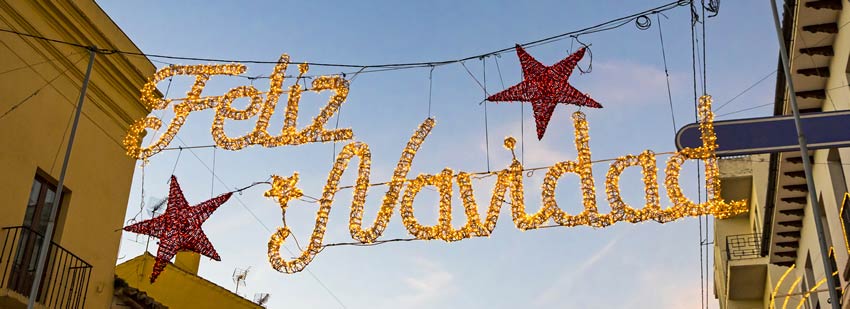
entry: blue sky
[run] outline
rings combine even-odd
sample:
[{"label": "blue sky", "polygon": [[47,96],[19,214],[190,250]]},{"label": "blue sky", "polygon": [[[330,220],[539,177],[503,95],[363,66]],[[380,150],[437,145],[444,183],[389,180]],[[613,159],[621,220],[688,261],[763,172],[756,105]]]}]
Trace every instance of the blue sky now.
[{"label": "blue sky", "polygon": [[[262,196],[267,187],[257,187],[237,196],[219,209],[203,226],[223,261],[203,260],[200,275],[232,290],[232,269],[251,267],[247,285],[239,294],[271,293],[270,308],[341,308],[322,285],[326,286],[347,308],[513,308],[573,307],[578,308],[692,308],[700,306],[700,271],[699,220],[693,217],[662,225],[650,222],[635,225],[622,222],[608,228],[557,228],[523,232],[515,228],[505,210],[493,236],[450,243],[430,241],[385,244],[372,247],[333,247],[322,252],[303,273],[288,275],[275,272],[267,263],[266,246],[271,230],[281,225],[279,206]],[[283,52],[301,61],[372,64],[456,59],[585,27],[666,3],[659,1],[499,1],[341,2],[279,1],[230,2],[220,1],[149,2],[99,1],[100,5],[145,53],[217,58],[276,60]],[[641,32],[632,23],[616,30],[584,36],[580,40],[592,44],[592,73],[574,73],[570,81],[606,107],[599,110],[583,109],[589,121],[593,160],[606,159],[650,149],[660,153],[676,149],[655,17],[651,28]],[[138,213],[144,187],[145,201],[166,197],[168,177],[174,170],[191,204],[271,176],[301,172],[300,186],[308,195],[319,196],[334,156],[332,143],[272,148],[253,147],[237,152],[207,149],[162,152],[151,159],[143,174],[137,169],[128,206],[128,219]],[[368,143],[373,154],[372,182],[388,180],[400,153],[413,131],[428,115],[428,68],[358,75],[342,108],[340,126],[353,128],[356,140]],[[708,91],[720,106],[776,68],[777,47],[768,5],[762,2],[728,0],[707,24]],[[459,64],[438,67],[433,73],[432,112],[438,123],[415,159],[410,175],[439,172],[445,167],[469,172],[487,170],[483,91]],[[522,117],[519,102],[487,105],[491,170],[506,168],[511,155],[500,146],[505,135],[519,136],[524,124],[525,166],[535,167],[575,158],[570,115],[577,107],[559,105],[543,141],[536,141],[530,104]],[[661,17],[677,128],[694,121],[689,22],[689,10],[682,6]],[[213,115],[211,111],[194,112],[178,136],[189,146],[213,144],[209,130]],[[331,214],[326,243],[351,241],[347,228],[350,191],[339,193]],[[774,82],[771,77],[717,112],[721,115],[772,102]],[[307,241],[315,214],[315,204],[297,202],[288,209],[287,220],[302,243]],[[577,177],[564,176],[557,190],[559,206],[572,214],[581,209]],[[570,55],[570,39],[528,49],[540,62],[550,65]],[[643,204],[639,169],[628,169],[620,182],[624,198],[630,204]],[[437,222],[436,192],[423,190],[415,205],[417,218],[426,224]],[[510,51],[497,60],[506,87],[522,80],[516,55]],[[305,94],[301,101],[300,126],[305,125],[326,102],[326,94]],[[119,263],[144,252],[146,237],[123,234]],[[527,203],[532,210],[539,206],[542,171],[525,179]],[[216,96],[248,80],[213,78],[204,93]],[[608,164],[595,164],[594,169],[601,212],[608,212],[603,183]],[[493,57],[486,60],[487,92],[503,90]],[[365,222],[371,222],[386,187],[370,189]],[[697,179],[691,162],[681,180],[689,197],[697,199]],[[480,206],[488,201],[493,179],[473,182]],[[383,238],[408,237],[399,217],[395,214]],[[769,115],[770,106],[718,117],[728,119]],[[169,96],[180,97],[188,90],[187,80],[175,80]],[[464,63],[480,81],[483,77],[483,61],[473,60]],[[270,75],[272,65],[249,65],[248,75]],[[341,69],[312,67],[310,73],[337,74]],[[237,135],[254,122],[229,126],[227,131]],[[464,221],[458,199],[454,202],[456,226]],[[343,176],[343,184],[353,184],[352,169]],[[267,89],[267,79],[254,82],[261,91]],[[716,306],[709,278],[710,306]],[[580,65],[585,68],[591,59],[587,55]],[[219,182],[204,165],[214,169]],[[658,166],[668,157],[660,156]]]}]

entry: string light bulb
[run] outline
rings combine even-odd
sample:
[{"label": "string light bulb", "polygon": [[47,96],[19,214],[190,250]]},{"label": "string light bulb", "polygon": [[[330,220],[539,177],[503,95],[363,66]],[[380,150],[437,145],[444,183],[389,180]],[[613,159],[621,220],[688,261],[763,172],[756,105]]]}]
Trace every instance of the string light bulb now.
[{"label": "string light bulb", "polygon": [[[592,170],[588,123],[584,114],[580,112],[572,114],[577,155],[576,160],[558,162],[548,169],[541,187],[543,206],[534,213],[527,213],[524,199],[523,178],[524,167],[514,156],[510,165],[505,169],[490,173],[497,177],[485,218],[481,220],[472,185],[472,174],[447,168],[435,175],[423,174],[407,181],[407,175],[416,153],[435,124],[433,119],[427,118],[414,133],[403,151],[375,220],[370,228],[364,229],[362,224],[366,194],[370,186],[371,154],[367,144],[356,142],[343,146],[330,172],[320,200],[316,221],[308,246],[299,256],[291,260],[284,260],[280,255],[279,248],[291,232],[287,226],[280,227],[270,238],[268,248],[269,259],[273,268],[284,273],[294,273],[303,270],[323,248],[322,243],[328,221],[328,215],[339,185],[341,175],[347,169],[352,158],[358,157],[360,161],[358,166],[351,207],[349,227],[352,238],[364,244],[373,243],[383,234],[397,203],[404,227],[416,239],[453,242],[468,238],[489,236],[495,228],[503,204],[510,203],[512,220],[518,229],[526,230],[539,228],[550,222],[566,227],[581,226],[604,227],[623,220],[634,223],[650,220],[666,223],[683,217],[709,214],[721,219],[748,211],[745,201],[725,202],[720,197],[720,181],[715,152],[716,148],[710,97],[704,96],[699,100],[700,126],[703,145],[696,148],[686,148],[673,154],[667,162],[665,184],[672,206],[662,210],[660,203],[655,152],[647,150],[638,155],[628,155],[617,158],[611,164],[606,175],[605,187],[611,213],[598,214]],[[697,204],[685,198],[678,185],[679,172],[684,161],[691,159],[704,160],[706,167],[706,185],[710,196],[705,203]],[[558,207],[555,196],[557,182],[565,173],[573,173],[579,176],[584,210],[573,216]],[[634,209],[623,201],[619,189],[619,177],[627,167],[640,166],[644,184],[645,204],[641,209]],[[430,226],[421,225],[415,216],[414,203],[416,197],[424,186],[434,186],[439,194],[438,207],[438,223]],[[285,219],[286,203],[302,194],[297,187],[298,173],[288,178],[273,176],[273,187],[265,196],[278,199]],[[452,196],[454,182],[457,186],[466,217],[466,223],[455,229],[452,224]],[[504,147],[514,153],[516,141],[512,136],[504,139]],[[510,201],[505,200],[510,192]]]},{"label": "string light bulb", "polygon": [[[163,122],[157,117],[148,117],[138,120],[131,125],[123,142],[128,155],[137,159],[146,160],[168,146],[186,121],[187,116],[192,112],[208,109],[216,109],[211,128],[211,134],[218,147],[230,150],[239,150],[251,145],[261,145],[267,148],[318,142],[344,141],[353,139],[353,131],[349,128],[326,130],[325,125],[332,115],[337,112],[349,93],[349,82],[340,76],[320,76],[313,79],[310,91],[314,92],[331,91],[332,93],[327,103],[309,125],[300,131],[296,129],[299,105],[301,94],[307,89],[302,89],[300,82],[309,69],[306,63],[299,64],[299,73],[294,82],[289,88],[284,120],[280,135],[271,135],[268,131],[269,121],[276,109],[277,103],[281,95],[286,70],[289,63],[289,56],[284,54],[280,58],[269,78],[270,84],[264,100],[263,94],[252,86],[240,86],[231,89],[222,96],[200,96],[207,82],[214,75],[227,75],[231,76],[243,74],[247,68],[241,64],[207,65],[174,65],[166,67],[156,72],[141,89],[141,101],[150,110],[163,110],[176,101],[181,101],[173,106],[175,116],[157,141],[146,147],[141,147],[141,140],[147,129],[159,130]],[[195,82],[185,97],[180,99],[158,98],[156,84],[168,78],[180,75],[195,76]],[[257,116],[255,128],[243,136],[232,138],[227,136],[224,129],[225,120],[245,120]],[[242,110],[232,108],[232,103],[239,98],[249,98],[249,106]]]},{"label": "string light bulb", "polygon": [[[671,206],[662,210],[660,203],[655,152],[647,150],[638,155],[626,155],[613,160],[606,175],[605,192],[612,211],[606,214],[598,213],[589,139],[589,129],[585,114],[579,111],[572,114],[577,155],[575,160],[561,161],[548,168],[541,188],[542,206],[532,214],[526,211],[523,182],[523,167],[515,156],[516,138],[506,137],[503,144],[512,154],[511,164],[503,170],[486,173],[497,176],[485,218],[481,221],[471,182],[472,174],[447,168],[435,175],[422,174],[412,179],[407,178],[415,155],[435,124],[434,118],[427,118],[414,132],[401,154],[376,217],[371,226],[363,228],[363,218],[367,192],[370,187],[371,153],[367,143],[352,142],[344,146],[337,156],[320,198],[314,228],[307,246],[297,257],[286,261],[278,250],[292,233],[285,223],[271,235],[268,244],[268,257],[273,268],[283,273],[295,273],[303,270],[322,249],[330,210],[339,186],[341,176],[355,156],[359,161],[350,210],[349,230],[353,239],[365,244],[375,242],[385,231],[397,203],[404,226],[415,239],[453,241],[491,235],[496,225],[502,205],[509,203],[513,224],[520,230],[537,229],[551,222],[564,227],[581,226],[604,227],[620,221],[637,222],[652,220],[664,223],[688,216],[711,215],[721,219],[748,211],[745,201],[724,202],[720,196],[720,181],[710,95],[699,98],[698,112],[702,146],[694,148],[685,148],[673,154],[666,162],[664,184]],[[300,82],[309,69],[307,64],[299,64],[295,82],[289,86],[283,125],[279,135],[273,135],[268,132],[269,123],[281,94],[289,59],[284,53],[270,76],[269,91],[264,94],[252,86],[238,86],[219,96],[201,96],[207,81],[214,75],[232,76],[245,73],[246,66],[239,64],[205,65],[171,65],[160,70],[141,88],[141,101],[150,110],[160,110],[172,105],[175,115],[160,138],[147,147],[141,147],[141,139],[147,129],[159,130],[163,122],[155,117],[146,117],[135,122],[128,131],[123,143],[129,156],[144,160],[164,149],[173,139],[191,112],[215,108],[211,131],[215,144],[223,149],[238,150],[251,145],[274,147],[307,143],[352,140],[352,129],[324,129],[326,122],[337,112],[349,93],[349,82],[338,76],[321,76],[312,80],[310,89],[303,89]],[[702,160],[705,165],[705,187],[708,194],[708,201],[698,204],[685,197],[679,185],[679,174],[685,160]],[[558,180],[568,172],[579,176],[583,210],[573,216],[559,208],[555,195]],[[619,177],[627,167],[640,166],[644,184],[645,204],[641,209],[634,209],[623,201],[619,189]],[[421,225],[414,215],[414,199],[425,186],[435,186],[440,195],[438,206],[438,223],[431,226]],[[281,208],[283,223],[289,202],[304,196],[298,185],[299,175],[295,173],[289,177],[272,176],[272,187],[264,196],[276,199]],[[332,92],[327,103],[306,127],[298,131],[297,124],[301,96],[304,91]],[[195,76],[195,81],[185,97],[180,99],[159,98],[155,88],[158,82],[178,75]],[[248,120],[256,116],[256,125],[252,131],[237,137],[229,137],[224,131],[224,122]],[[452,224],[452,196],[456,182],[467,222],[456,229]],[[232,108],[233,101],[246,97],[250,103],[243,109]]]}]

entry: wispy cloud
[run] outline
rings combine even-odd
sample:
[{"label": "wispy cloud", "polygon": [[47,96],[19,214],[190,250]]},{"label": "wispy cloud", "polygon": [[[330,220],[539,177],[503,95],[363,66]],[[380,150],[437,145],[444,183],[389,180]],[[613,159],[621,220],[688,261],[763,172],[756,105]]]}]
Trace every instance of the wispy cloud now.
[{"label": "wispy cloud", "polygon": [[[662,103],[667,101],[666,96],[667,87],[665,72],[658,65],[650,65],[629,61],[612,60],[614,61],[599,61],[595,63],[591,74],[592,78],[588,78],[587,86],[576,86],[581,90],[585,91],[604,106],[613,103],[617,105],[643,103]],[[678,80],[675,75],[671,73],[671,84]]]},{"label": "wispy cloud", "polygon": [[[522,156],[525,167],[534,167],[551,165],[556,162],[567,160],[571,160],[575,158],[575,150],[572,144],[572,132],[571,130],[566,134],[570,140],[565,141],[566,146],[550,143],[538,142],[533,132],[525,134],[526,144],[523,151],[520,145],[516,145],[516,154],[518,159]],[[506,132],[506,136],[511,136],[515,138],[519,141],[521,134],[520,121],[514,121],[503,123],[493,131]],[[526,119],[525,130],[534,130],[534,123],[533,119]],[[498,153],[502,157],[509,158],[510,152],[500,149]],[[486,143],[482,140],[478,146],[481,151],[486,151]],[[492,149],[496,147],[502,148],[501,143],[494,145],[490,145],[491,149],[491,153],[495,153]],[[558,133],[553,131],[550,135]]]},{"label": "wispy cloud", "polygon": [[615,247],[618,242],[626,233],[622,232],[609,241],[606,245],[601,248],[577,267],[571,267],[562,272],[561,276],[552,284],[537,296],[534,300],[534,305],[540,307],[553,304],[560,301],[562,295],[576,284],[582,281],[582,277],[584,273],[592,268]]},{"label": "wispy cloud", "polygon": [[[628,300],[623,306],[625,308],[642,308],[646,307],[665,308],[697,308],[703,305],[699,297],[700,293],[699,278],[683,276],[677,270],[664,267],[653,267],[640,274],[640,284],[636,285],[636,289],[633,298]],[[666,295],[662,298],[654,297],[647,297],[647,295]],[[710,301],[710,305],[716,306],[716,302]]]},{"label": "wispy cloud", "polygon": [[417,257],[413,259],[413,263],[419,271],[413,275],[403,278],[403,282],[408,291],[389,300],[390,307],[397,308],[431,308],[442,300],[449,298],[455,289],[451,287],[454,283],[454,275],[447,271],[442,266],[435,262],[421,257]]}]

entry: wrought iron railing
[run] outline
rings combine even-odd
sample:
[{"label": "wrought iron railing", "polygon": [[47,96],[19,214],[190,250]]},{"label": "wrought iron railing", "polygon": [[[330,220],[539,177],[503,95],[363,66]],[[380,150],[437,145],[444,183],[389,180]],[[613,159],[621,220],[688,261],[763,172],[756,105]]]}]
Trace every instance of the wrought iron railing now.
[{"label": "wrought iron railing", "polygon": [[[92,267],[91,265],[56,243],[51,241],[48,252],[48,256],[38,294],[37,301],[49,308],[84,308]],[[4,236],[0,253],[0,272],[0,288],[9,289],[28,298],[35,278],[37,260],[42,246],[43,235],[24,226],[2,228]]]},{"label": "wrought iron railing", "polygon": [[761,257],[761,247],[762,235],[758,233],[748,234],[730,235],[726,237],[726,247],[727,259],[730,260],[752,259]]}]

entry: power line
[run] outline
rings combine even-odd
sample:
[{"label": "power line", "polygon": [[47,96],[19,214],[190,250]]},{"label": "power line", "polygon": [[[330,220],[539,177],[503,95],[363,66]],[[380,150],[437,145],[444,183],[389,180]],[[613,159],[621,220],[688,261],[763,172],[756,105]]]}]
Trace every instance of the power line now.
[{"label": "power line", "polygon": [[769,103],[768,103],[752,107],[739,110],[732,112],[716,115],[716,117],[721,117],[725,116],[739,113],[755,109],[768,106],[774,104],[773,102]]},{"label": "power line", "polygon": [[39,65],[56,61],[56,60],[68,58],[68,57],[81,54],[84,51],[79,51],[81,52],[77,52],[66,55],[62,58],[52,58],[48,59],[38,62],[30,64],[27,64],[23,66],[11,69],[1,72],[0,71],[0,75],[5,75],[5,74],[21,70],[23,69],[32,68],[35,66]]},{"label": "power line", "polygon": [[[634,14],[612,20],[576,31],[569,32],[522,44],[522,46],[531,47],[557,41],[565,38],[594,33],[618,28],[632,21],[641,16],[658,13],[691,3],[688,1],[675,1],[664,5]],[[118,54],[142,56],[153,58],[217,62],[236,62],[262,64],[276,64],[276,61],[241,60],[236,60],[190,57],[183,57],[135,52],[110,49],[97,49],[81,44],[53,39],[6,29],[0,29],[0,32],[12,33],[22,36],[60,44],[64,44],[95,51],[102,54]],[[361,68],[379,68],[377,69],[363,72],[375,72],[409,68],[430,67],[454,63],[460,63],[464,61],[497,55],[514,49],[510,47],[478,55],[458,59],[428,62],[395,63],[372,65],[340,64],[334,63],[302,62],[315,66]],[[340,305],[345,306],[333,292],[311,272],[307,271],[317,280]],[[257,219],[266,230],[270,230],[237,196],[237,201]],[[93,123],[111,139],[119,145],[99,124],[83,113]],[[29,98],[19,103],[0,117],[1,118],[28,100]],[[190,149],[189,150],[207,169],[211,169]],[[226,185],[217,174],[212,175],[222,184]],[[39,92],[35,92],[31,97]]]},{"label": "power line", "polygon": [[76,60],[78,61],[73,62],[71,66],[67,66],[64,71],[61,72],[49,80],[43,85],[37,89],[32,93],[17,103],[13,105],[5,112],[0,116],[0,120],[1,120],[19,107],[27,102],[32,98],[38,94],[45,88],[49,86],[60,77],[65,76],[66,73],[80,61],[86,57],[84,56]]},{"label": "power line", "polygon": [[760,79],[743,90],[726,102],[722,104],[717,108],[716,107],[715,112],[719,111],[727,105],[731,103],[741,96],[746,93],[777,72],[776,70],[773,70]]},{"label": "power line", "polygon": [[[692,2],[679,0],[629,15],[603,22],[592,26],[569,32],[559,34],[525,43],[519,45],[526,47],[532,47],[557,41],[561,39],[599,32],[614,29],[622,26],[644,15],[660,13],[677,7],[686,5]],[[420,62],[373,64],[368,65],[358,64],[328,63],[316,62],[296,62],[299,63],[305,63],[314,66],[341,67],[357,68],[366,67],[379,68],[402,67],[423,67],[456,63],[495,55],[514,50],[513,46],[485,53],[452,60],[447,60]],[[115,50],[115,53],[144,56],[167,59],[216,62],[236,62],[258,64],[276,64],[278,61],[224,59],[174,56],[122,51]]]},{"label": "power line", "polygon": [[[194,151],[195,148],[213,148],[214,152],[217,145],[201,146],[185,146],[186,144],[181,137],[177,136],[178,141],[182,146],[175,148],[180,150],[172,172],[173,175],[178,163],[183,150],[188,150],[212,175],[212,185],[213,187],[216,180],[226,188],[230,188],[214,171],[214,165],[211,169]],[[305,269],[310,276],[343,308],[348,308],[335,293],[309,269]],[[273,232],[237,195],[234,196],[237,202],[250,214],[253,219],[269,233]],[[165,94],[166,98],[171,88],[172,80],[170,78]],[[234,190],[240,192],[262,182],[256,182],[248,187]],[[290,255],[296,255],[288,246],[281,246],[288,251]],[[144,192],[144,182],[142,182],[142,192]],[[298,240],[293,233],[293,239]],[[165,148],[168,149],[176,149],[174,148]],[[356,78],[356,73],[353,79]]]},{"label": "power line", "polygon": [[[690,4],[693,1],[678,0],[639,12],[610,20],[591,26],[520,44],[524,47],[532,47],[558,41],[565,38],[574,37],[618,28],[646,15],[659,13]],[[291,63],[303,63],[313,66],[359,68],[411,68],[437,66],[455,63],[497,55],[513,50],[514,46],[458,59],[418,62],[371,64],[356,64],[294,61]],[[199,57],[192,57],[145,53],[113,49],[95,49],[100,54],[117,54],[141,56],[164,59],[213,62],[234,62],[256,64],[277,64],[279,61],[256,60],[244,59],[246,60]],[[88,49],[95,48],[83,44],[59,40],[21,32],[9,29],[0,29],[0,32],[12,33],[22,36]]]},{"label": "power line", "polygon": [[[310,276],[319,283],[319,285],[343,308],[348,308],[335,293],[309,269],[305,269]],[[269,233],[273,232],[248,206],[237,195],[233,195],[238,203]],[[213,173],[212,169],[195,153],[193,149],[189,148],[187,150],[209,171],[213,174],[214,178],[227,188],[231,188],[218,175]],[[295,255],[293,251],[286,246],[281,246],[285,248],[291,255]],[[176,136],[179,142],[185,145],[184,141],[178,136]]]},{"label": "power line", "polygon": [[0,32],[5,32],[15,34],[21,36],[38,39],[47,41],[49,42],[63,44],[77,47],[86,49],[90,49],[91,47],[82,44],[65,41],[54,39],[49,38],[31,34],[21,32],[8,29],[4,29],[0,28]]},{"label": "power line", "polygon": [[[695,32],[696,24],[699,20],[699,16],[696,12],[693,4],[691,1],[690,6],[691,13],[690,26],[692,62],[693,85],[694,115],[695,122],[698,122],[698,117],[697,76],[697,61],[698,53],[697,40]],[[703,253],[704,249],[702,245],[703,239],[702,218],[700,215],[699,220],[699,246],[700,292],[701,308],[705,307],[705,299],[703,296],[705,292],[703,264]],[[696,165],[697,170],[696,177],[697,182],[698,202],[701,202],[702,193],[699,189],[700,175],[700,166]]]},{"label": "power line", "polygon": [[702,78],[703,94],[707,94],[707,66],[706,43],[706,29],[705,25],[707,21],[706,14],[705,0],[701,0],[702,14],[702,55],[703,53],[702,62],[702,74],[703,74]]},{"label": "power line", "polygon": [[[768,106],[773,104],[775,103],[765,103],[767,104],[763,104],[755,106],[734,111],[726,113],[720,114],[716,114],[715,117],[721,117],[725,116],[739,113],[759,108]],[[850,86],[850,84],[843,84],[845,85],[840,85],[838,86],[825,89],[826,91],[833,90],[843,88]],[[776,73],[775,69],[774,71],[769,74],[771,74]],[[740,96],[744,92],[740,93],[736,97]],[[731,103],[732,100],[729,101],[725,103]],[[719,109],[719,108],[714,112],[716,113]],[[753,88],[752,87],[752,86],[748,88],[749,89]]]},{"label": "power line", "polygon": [[[706,25],[707,21],[706,12],[705,0],[701,0],[702,13],[701,15],[702,21],[702,85],[703,95],[707,95],[707,66],[706,43]],[[708,288],[708,269],[709,259],[708,248],[704,248],[702,245],[708,240],[709,236],[709,217],[705,216],[705,239],[700,238],[700,248],[701,254],[705,251],[705,282],[704,286]],[[708,309],[708,302],[709,304],[708,296],[709,292],[707,288],[700,297],[705,299],[705,308]],[[702,216],[698,219],[702,222]],[[706,198],[707,196],[707,187],[706,189]],[[699,192],[699,186],[697,188]],[[701,255],[701,261],[703,258]]]},{"label": "power line", "polygon": [[[0,116],[0,120],[22,105],[27,102],[45,88],[49,86],[61,94],[61,91],[53,85],[53,82],[60,77],[66,75],[69,70],[86,57],[84,56],[71,64],[73,65],[66,67],[65,71],[51,79],[44,85],[29,96],[13,106],[3,114]],[[119,147],[123,149],[122,143],[118,141],[97,122],[95,121],[84,110],[80,113],[102,132],[114,143]],[[76,108],[76,104],[62,94],[63,101],[75,108]],[[67,55],[70,56],[82,53],[74,53]],[[40,63],[29,65],[34,66]],[[9,72],[18,69],[14,69],[6,72]],[[111,119],[115,120],[114,118],[110,117]],[[56,60],[54,59],[50,61]]]},{"label": "power line", "polygon": [[[757,85],[769,77],[778,71],[774,69],[761,79],[756,82],[738,94],[728,101],[718,107],[714,112],[718,111],[728,104],[749,91]],[[805,44],[808,46],[816,46],[821,43],[829,37],[824,37],[812,44]],[[841,24],[838,28],[839,30],[850,24],[850,20],[848,22]],[[848,86],[846,85],[830,88],[824,90],[832,90],[843,87]],[[794,55],[790,55],[792,56],[791,62],[792,61],[796,60],[798,56]],[[718,116],[728,115],[729,113]]]},{"label": "power line", "polygon": [[658,24],[660,43],[666,81],[667,91],[671,117],[672,122],[673,126],[673,132],[675,136],[677,128],[674,110],[673,105],[672,94],[670,84],[670,77],[667,63],[666,54],[663,37],[663,32],[661,26],[660,15],[656,15],[656,17]]}]

